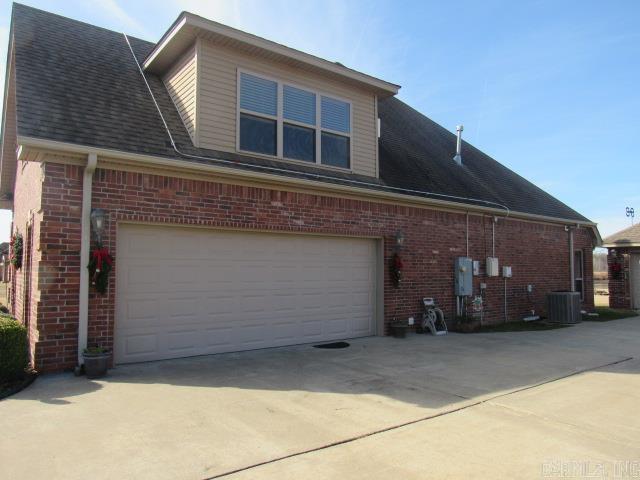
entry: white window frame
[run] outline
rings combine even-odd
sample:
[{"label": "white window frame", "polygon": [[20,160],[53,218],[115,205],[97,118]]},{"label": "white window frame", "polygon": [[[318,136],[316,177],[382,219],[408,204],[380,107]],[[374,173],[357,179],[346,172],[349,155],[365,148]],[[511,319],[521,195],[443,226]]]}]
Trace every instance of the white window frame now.
[{"label": "white window frame", "polygon": [[[353,172],[353,105],[351,101],[333,94],[288,81],[281,80],[267,75],[238,67],[237,72],[236,113],[236,150],[240,153],[280,160],[305,165],[311,165],[324,168]],[[240,116],[244,114],[276,121],[276,156],[240,149]],[[243,73],[277,83],[277,116],[270,115],[243,109],[240,104],[241,77]],[[315,94],[316,103],[316,125],[311,125],[301,122],[283,118],[283,96],[284,84],[299,89]],[[315,131],[315,162],[301,160],[289,158],[283,155],[283,135],[285,123]],[[321,96],[341,101],[349,104],[349,132],[347,133],[321,127]],[[322,132],[349,138],[349,167],[341,167],[321,163],[321,148]]]}]

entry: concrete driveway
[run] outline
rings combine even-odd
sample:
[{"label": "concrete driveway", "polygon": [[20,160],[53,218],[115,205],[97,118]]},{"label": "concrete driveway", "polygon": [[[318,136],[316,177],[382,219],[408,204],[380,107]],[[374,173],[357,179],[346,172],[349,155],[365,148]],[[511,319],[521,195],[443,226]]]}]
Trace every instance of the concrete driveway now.
[{"label": "concrete driveway", "polygon": [[223,475],[227,478],[410,478],[475,477],[560,478],[572,468],[592,472],[630,471],[640,477],[640,325],[640,317],[604,323],[589,323],[554,331],[411,337],[406,339],[370,338],[352,341],[349,349],[325,350],[304,346],[133,365],[115,368],[104,381],[92,381],[67,374],[42,376],[28,389],[0,403],[0,466],[4,478],[163,478],[205,479]]}]

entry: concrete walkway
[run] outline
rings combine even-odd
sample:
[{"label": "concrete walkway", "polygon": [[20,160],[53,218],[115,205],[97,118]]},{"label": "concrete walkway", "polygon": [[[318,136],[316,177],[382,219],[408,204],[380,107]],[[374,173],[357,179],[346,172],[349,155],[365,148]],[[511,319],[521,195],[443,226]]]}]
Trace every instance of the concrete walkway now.
[{"label": "concrete walkway", "polygon": [[168,478],[205,479],[236,471],[225,478],[451,478],[458,477],[559,478],[589,473],[640,472],[640,317],[604,323],[589,323],[554,331],[464,335],[454,334],[437,338],[419,335],[402,340],[387,338],[359,339],[343,350],[322,350],[305,346],[133,365],[114,369],[104,381],[91,381],[68,374],[44,376],[22,393],[0,402],[0,467],[5,478]]}]

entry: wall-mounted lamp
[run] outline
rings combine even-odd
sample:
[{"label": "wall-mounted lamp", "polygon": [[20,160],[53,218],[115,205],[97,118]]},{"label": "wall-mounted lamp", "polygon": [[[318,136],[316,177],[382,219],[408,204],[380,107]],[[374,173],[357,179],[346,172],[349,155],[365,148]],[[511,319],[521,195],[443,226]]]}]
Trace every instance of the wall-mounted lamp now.
[{"label": "wall-mounted lamp", "polygon": [[93,232],[96,236],[97,243],[100,244],[102,243],[102,235],[104,231],[105,227],[106,219],[106,212],[102,209],[96,208],[91,211],[90,218]]},{"label": "wall-mounted lamp", "polygon": [[395,238],[396,246],[397,248],[401,248],[403,246],[405,239],[404,233],[403,232],[399,230],[400,231],[397,231]]}]

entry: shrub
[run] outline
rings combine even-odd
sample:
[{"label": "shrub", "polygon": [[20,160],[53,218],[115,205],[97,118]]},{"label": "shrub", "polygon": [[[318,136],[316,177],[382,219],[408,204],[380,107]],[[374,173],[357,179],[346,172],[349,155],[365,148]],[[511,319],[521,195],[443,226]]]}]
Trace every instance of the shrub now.
[{"label": "shrub", "polygon": [[4,382],[18,379],[23,376],[28,363],[27,334],[26,327],[9,315],[0,315],[0,381]]}]

